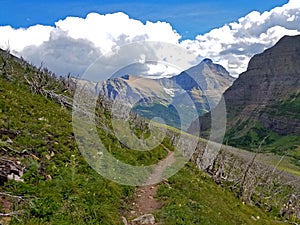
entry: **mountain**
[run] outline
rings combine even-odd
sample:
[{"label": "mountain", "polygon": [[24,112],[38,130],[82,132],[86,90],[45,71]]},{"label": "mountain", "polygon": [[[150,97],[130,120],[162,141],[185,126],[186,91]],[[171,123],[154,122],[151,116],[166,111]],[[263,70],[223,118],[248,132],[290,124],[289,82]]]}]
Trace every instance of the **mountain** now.
[{"label": "mountain", "polygon": [[166,124],[179,128],[187,129],[191,122],[196,118],[216,106],[221,97],[223,92],[231,85],[234,80],[225,69],[221,65],[215,64],[209,59],[204,59],[201,63],[177,75],[170,78],[154,79],[125,75],[119,78],[115,78],[104,81],[98,83],[97,88],[100,94],[107,97],[111,100],[120,100],[129,104],[133,107],[133,111],[141,115],[150,119],[155,117],[159,117],[165,120]]},{"label": "mountain", "polygon": [[[224,95],[227,111],[227,129],[225,139],[228,143],[232,145],[250,149],[257,147],[264,139],[264,144],[269,146],[268,150],[279,151],[291,148],[297,148],[300,144],[299,136],[300,132],[300,36],[284,36],[276,45],[260,54],[254,56],[250,61],[246,72],[242,73],[234,82],[232,86],[225,91]],[[205,116],[200,118],[201,130],[205,132],[210,128],[209,121],[210,114],[206,114]],[[189,127],[189,132],[194,133],[197,128],[196,122]]]},{"label": "mountain", "polygon": [[[79,109],[83,116],[89,114],[85,105],[76,105],[73,80],[68,77],[56,77],[48,70],[34,67],[23,60],[16,58],[5,52],[0,51],[0,184],[0,224],[98,224],[109,225],[134,224],[135,215],[150,209],[149,213],[154,214],[158,224],[246,224],[275,225],[286,224],[285,220],[291,222],[298,223],[300,219],[297,190],[290,184],[297,184],[297,179],[291,175],[292,182],[284,182],[287,186],[283,186],[275,170],[270,171],[276,178],[273,183],[272,178],[261,176],[257,177],[253,171],[257,171],[257,167],[249,168],[248,160],[252,153],[247,152],[246,163],[241,156],[231,154],[225,155],[221,153],[213,167],[216,177],[199,170],[199,164],[203,158],[206,141],[165,126],[162,135],[164,139],[150,151],[137,151],[126,146],[114,132],[109,105],[104,99],[99,99],[99,104],[89,121],[79,121],[79,128],[88,132],[83,136],[75,134],[73,112]],[[194,143],[198,144],[194,156],[177,174],[154,185],[137,188],[133,186],[121,185],[115,182],[120,176],[136,178],[142,176],[143,180],[156,173],[169,174],[173,168],[161,166],[165,159],[178,153],[176,148],[182,146],[184,152],[189,152]],[[142,171],[139,176],[131,170],[115,170],[110,160],[101,159],[104,154],[90,138],[94,130],[97,134],[97,139],[103,143],[112,157],[118,160],[115,165],[124,163]],[[131,132],[141,137],[141,141],[149,137],[149,126],[143,118],[133,117],[131,121]],[[252,207],[243,200],[236,197],[236,191],[243,193],[249,200],[249,193],[255,194],[259,193],[263,197],[259,208],[256,203],[260,196],[254,195]],[[109,173],[112,179],[107,179],[98,174],[94,165]],[[88,147],[80,152],[78,144],[87,137]],[[148,165],[157,165],[157,170],[143,169]],[[96,164],[88,164],[87,159],[96,159]],[[86,122],[96,125],[91,129],[87,129]],[[214,181],[222,177],[222,187]],[[242,184],[252,186],[241,190]],[[85,85],[92,84],[81,80]],[[253,184],[257,185],[257,189],[253,189]],[[246,172],[240,170],[247,167]],[[134,208],[138,204],[142,208]],[[148,203],[155,203],[154,207]],[[139,192],[135,190],[147,190]]]}]

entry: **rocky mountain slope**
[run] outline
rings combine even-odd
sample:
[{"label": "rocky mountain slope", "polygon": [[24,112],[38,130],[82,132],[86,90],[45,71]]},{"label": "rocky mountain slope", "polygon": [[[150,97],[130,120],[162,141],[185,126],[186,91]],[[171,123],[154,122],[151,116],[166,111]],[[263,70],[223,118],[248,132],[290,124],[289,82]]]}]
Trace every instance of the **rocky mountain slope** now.
[{"label": "rocky mountain slope", "polygon": [[[281,145],[281,149],[293,148],[297,148],[300,144],[299,136],[300,132],[300,36],[285,36],[273,47],[255,56],[250,60],[247,71],[241,74],[233,84],[224,94],[227,110],[227,123],[226,142],[233,145],[246,148],[256,148],[264,139],[264,144],[271,146],[270,150],[280,151],[280,149],[274,149]],[[204,118],[200,118],[202,129],[206,131],[209,127],[207,118],[211,115],[207,114]],[[197,128],[193,124],[189,129],[191,133]]]},{"label": "rocky mountain slope", "polygon": [[122,100],[132,105],[135,112],[147,118],[159,117],[165,120],[166,124],[179,128],[186,129],[194,119],[213,108],[217,104],[221,97],[223,92],[231,85],[234,80],[229,74],[221,65],[215,64],[209,59],[204,59],[201,63],[183,72],[176,76],[170,78],[152,79],[127,75],[120,78],[111,79],[98,83],[98,90],[100,94],[105,96],[112,100]]}]

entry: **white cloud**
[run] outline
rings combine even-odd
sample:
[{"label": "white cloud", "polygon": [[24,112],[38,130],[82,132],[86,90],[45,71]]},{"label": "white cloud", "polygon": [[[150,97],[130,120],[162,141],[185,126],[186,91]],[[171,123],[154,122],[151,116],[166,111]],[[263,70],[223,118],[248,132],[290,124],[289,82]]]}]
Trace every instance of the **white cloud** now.
[{"label": "white cloud", "polygon": [[138,75],[155,78],[177,74],[182,71],[187,69],[191,66],[191,62],[195,60],[195,55],[178,45],[163,42],[145,41],[143,42],[134,42],[134,43],[116,47],[108,54],[102,56],[93,63],[84,74],[84,78],[96,81],[102,80],[106,80],[111,77],[120,76],[127,74],[134,75]]},{"label": "white cloud", "polygon": [[[246,69],[250,57],[273,45],[284,35],[294,35],[300,33],[300,0],[291,0],[287,4],[262,13],[254,11],[236,21],[202,35],[198,35],[195,40],[180,40],[181,36],[175,31],[169,23],[163,22],[143,22],[131,18],[123,13],[116,13],[103,15],[95,13],[88,14],[86,18],[70,17],[57,21],[53,27],[49,26],[37,25],[24,29],[15,29],[9,26],[0,26],[0,48],[6,48],[8,44],[13,52],[38,65],[43,61],[47,67],[61,76],[69,72],[75,75],[80,74],[100,56],[111,51],[118,52],[118,47],[139,41],[159,41],[179,45],[195,53],[195,60],[187,59],[190,65],[205,57],[211,58],[225,67],[235,76]],[[135,63],[143,60],[143,56],[137,54],[138,48],[131,52],[123,53],[124,57],[115,57],[124,65],[129,65],[131,61]],[[157,66],[153,65],[143,67],[141,73],[148,71],[166,76],[173,71],[168,67]],[[160,53],[152,53],[150,49],[148,55],[156,54],[161,59]]]},{"label": "white cloud", "polygon": [[161,63],[155,64],[148,64],[149,71],[148,73],[152,75],[146,77],[151,78],[159,79],[158,78],[168,77],[180,74],[182,71],[175,67],[170,66],[172,65],[167,65],[160,62]]},{"label": "white cloud", "polygon": [[144,24],[140,21],[129,18],[129,16],[121,12],[117,13],[104,15],[93,13],[88,14],[86,18],[68,17],[55,23],[56,29],[67,33],[69,37],[76,39],[85,39],[91,41],[97,48],[98,46],[103,54],[110,52],[113,47],[131,43],[137,41],[142,41],[146,40],[151,41],[163,41],[171,43],[177,43],[181,36],[175,31],[173,29],[171,25],[165,22],[159,22],[153,23],[148,21]]},{"label": "white cloud", "polygon": [[182,45],[205,57],[211,58],[215,61],[218,62],[228,69],[232,75],[237,75],[246,70],[247,65],[251,57],[255,54],[262,52],[263,50],[272,46],[284,35],[295,35],[300,33],[300,0],[290,0],[290,2],[280,7],[261,13],[254,11],[234,22],[227,24],[220,28],[211,31],[203,35],[198,35],[195,40],[186,40],[182,42]]},{"label": "white cloud", "polygon": [[101,54],[100,50],[91,42],[85,39],[75,39],[70,37],[66,32],[58,30],[53,30],[50,35],[49,40],[44,42],[40,45],[31,45],[23,49],[20,54],[26,59],[29,59],[34,65],[40,65],[42,61],[46,67],[55,72],[59,75],[65,75],[69,73],[73,75],[81,75],[85,71],[87,67],[95,61]]},{"label": "white cloud", "polygon": [[10,26],[0,26],[0,47],[5,49],[5,48],[9,47],[14,51],[19,52],[25,47],[32,45],[39,45],[43,43],[45,41],[49,39],[51,31],[54,29],[53,27],[40,25],[36,25],[30,27],[26,29],[23,28],[15,29]]},{"label": "white cloud", "polygon": [[[0,27],[1,44],[0,47],[5,48],[6,41],[9,40],[10,47],[17,55],[21,55],[26,59],[33,63],[38,65],[42,62],[51,70],[55,71],[58,75],[63,75],[69,72],[75,75],[81,74],[100,56],[116,50],[120,46],[140,41],[159,41],[177,44],[181,36],[173,29],[171,25],[165,22],[146,22],[145,24],[140,21],[129,18],[129,16],[123,13],[118,13],[102,15],[95,13],[89,13],[86,18],[72,17],[68,17],[55,23],[55,27],[41,26],[40,25],[23,29],[14,29],[10,27]],[[123,58],[118,57],[123,65],[125,60],[128,63],[135,60],[129,60],[130,56],[137,57],[136,52],[129,53],[123,54]],[[2,33],[6,34],[4,37]]]}]

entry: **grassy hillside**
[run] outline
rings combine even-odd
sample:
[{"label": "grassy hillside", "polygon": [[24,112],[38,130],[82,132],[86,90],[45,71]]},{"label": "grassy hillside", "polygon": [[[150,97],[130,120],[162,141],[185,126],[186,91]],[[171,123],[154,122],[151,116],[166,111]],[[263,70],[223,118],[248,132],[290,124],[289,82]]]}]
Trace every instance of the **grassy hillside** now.
[{"label": "grassy hillside", "polygon": [[[72,128],[71,110],[52,100],[40,94],[32,94],[33,90],[25,83],[24,74],[28,79],[40,74],[38,70],[23,62],[21,63],[9,57],[9,73],[4,76],[0,70],[0,153],[1,165],[5,163],[17,165],[24,168],[23,183],[12,180],[7,181],[1,176],[0,197],[0,212],[9,216],[0,216],[1,224],[97,224],[106,225],[121,224],[121,212],[129,208],[133,195],[134,188],[117,184],[105,179],[95,172],[84,160],[77,148]],[[214,181],[190,163],[165,184],[161,184],[158,198],[166,204],[156,215],[162,224],[254,224],[277,224],[275,216],[257,208],[244,205],[231,193],[215,184]],[[149,152],[133,152],[121,145],[114,135],[99,126],[99,137],[105,140],[115,157],[134,165],[149,164],[156,162],[167,154],[165,149],[160,146]],[[56,93],[69,95],[60,82],[49,76],[48,83],[55,84]],[[104,111],[99,110],[98,115],[107,127],[111,126],[110,116]],[[164,141],[164,145],[171,149],[170,141],[167,137]],[[141,129],[135,126],[134,132],[141,135]],[[0,59],[0,66],[4,62]]]},{"label": "grassy hillside", "polygon": [[299,135],[280,135],[265,128],[264,128],[262,124],[256,121],[250,120],[245,121],[241,122],[237,125],[228,129],[225,135],[224,142],[225,143],[231,146],[234,146],[238,148],[245,149],[251,151],[256,151],[261,144],[260,151],[264,153],[273,153],[279,155],[284,155],[293,158],[293,163],[298,166],[300,165],[300,157],[299,152],[300,140]]},{"label": "grassy hillside", "polygon": [[122,203],[121,198],[124,194],[128,195],[132,189],[128,187],[123,187],[102,178],[88,166],[76,148],[74,137],[72,132],[71,117],[70,111],[56,103],[39,95],[32,95],[28,87],[23,84],[21,78],[9,83],[1,76],[0,83],[0,123],[1,129],[11,132],[18,131],[18,135],[12,138],[7,135],[1,134],[1,158],[18,161],[26,168],[23,178],[25,182],[18,182],[11,180],[1,187],[1,191],[24,197],[21,201],[8,197],[7,200],[14,203],[9,210],[24,210],[23,214],[12,219],[11,224],[92,224],[96,223],[105,224],[120,224],[120,218],[116,216]]},{"label": "grassy hillside", "polygon": [[248,206],[244,204],[231,193],[221,187],[217,186],[206,174],[198,170],[193,164],[190,163],[177,174],[169,180],[169,184],[165,184],[160,187],[158,195],[160,199],[164,200],[166,203],[162,209],[158,214],[159,218],[167,225],[196,224],[206,225],[217,224],[227,225],[254,224],[268,225],[283,224],[275,214],[266,215],[266,213],[255,207]]}]

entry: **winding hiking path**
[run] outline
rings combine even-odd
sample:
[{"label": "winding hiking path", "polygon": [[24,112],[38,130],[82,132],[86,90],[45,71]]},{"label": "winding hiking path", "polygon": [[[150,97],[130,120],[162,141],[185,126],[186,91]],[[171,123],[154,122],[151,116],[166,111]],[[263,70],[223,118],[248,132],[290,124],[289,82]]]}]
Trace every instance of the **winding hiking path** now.
[{"label": "winding hiking path", "polygon": [[[128,213],[127,218],[134,218],[147,214],[151,214],[156,211],[160,209],[163,205],[163,203],[159,201],[155,198],[158,189],[159,183],[162,179],[162,175],[167,166],[171,165],[175,160],[174,156],[174,152],[170,151],[167,147],[161,144],[161,145],[164,149],[168,151],[168,154],[166,158],[158,163],[153,173],[148,177],[143,186],[138,187],[135,192],[135,200],[132,204],[133,206],[133,210]],[[133,224],[129,222],[128,222],[128,224]],[[159,223],[154,223],[157,224]]]}]

